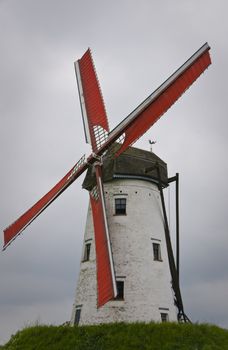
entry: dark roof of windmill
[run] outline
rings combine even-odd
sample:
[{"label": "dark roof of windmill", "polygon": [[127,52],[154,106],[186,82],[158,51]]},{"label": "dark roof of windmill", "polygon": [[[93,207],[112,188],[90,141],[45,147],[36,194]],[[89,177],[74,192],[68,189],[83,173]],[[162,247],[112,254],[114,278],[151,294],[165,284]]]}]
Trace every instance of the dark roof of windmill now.
[{"label": "dark roof of windmill", "polygon": [[[107,152],[103,159],[102,173],[103,183],[107,182],[112,181],[117,178],[134,178],[156,182],[158,182],[158,177],[157,170],[155,166],[158,162],[159,166],[161,175],[161,179],[163,186],[168,186],[167,171],[167,166],[165,162],[154,153],[152,152],[133,147],[129,147],[126,151],[119,156],[115,158],[114,155],[118,148],[118,145],[115,145],[112,149]],[[91,166],[88,170],[86,176],[82,185],[82,187],[90,191],[96,184],[94,166]]]}]

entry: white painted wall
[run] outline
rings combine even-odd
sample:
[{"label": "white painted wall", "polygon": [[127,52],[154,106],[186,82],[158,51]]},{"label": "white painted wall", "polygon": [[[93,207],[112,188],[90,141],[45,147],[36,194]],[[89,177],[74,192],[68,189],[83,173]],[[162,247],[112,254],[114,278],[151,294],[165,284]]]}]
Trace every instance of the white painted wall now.
[{"label": "white painted wall", "polygon": [[[177,321],[177,311],[174,305],[173,292],[171,286],[171,278],[169,270],[161,205],[160,200],[160,194],[156,185],[151,182],[143,180],[120,179],[104,184],[105,197],[115,271],[117,280],[124,280],[124,301],[111,301],[97,310],[96,269],[96,263],[94,237],[91,208],[89,207],[85,232],[84,244],[88,239],[92,239],[90,261],[81,263],[79,279],[77,286],[75,302],[73,308],[71,324],[74,323],[76,307],[81,309],[80,325],[115,322],[156,321],[161,321],[161,312],[168,313],[169,321]],[[127,197],[127,215],[114,215],[114,198]],[[161,243],[161,261],[154,261],[152,242]],[[84,247],[83,245],[82,261],[84,256]]]}]

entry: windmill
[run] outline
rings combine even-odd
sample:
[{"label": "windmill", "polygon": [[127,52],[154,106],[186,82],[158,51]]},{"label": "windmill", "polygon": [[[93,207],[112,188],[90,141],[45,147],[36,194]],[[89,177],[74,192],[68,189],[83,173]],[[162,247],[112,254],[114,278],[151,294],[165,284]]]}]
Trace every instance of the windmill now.
[{"label": "windmill", "polygon": [[[134,297],[145,289],[148,298],[153,299],[148,290],[155,285],[153,291],[158,297],[146,319],[159,320],[153,314],[156,307],[162,320],[166,320],[170,308],[171,320],[189,320],[185,314],[179,284],[179,261],[175,262],[171,244],[163,194],[163,189],[170,181],[178,180],[177,176],[168,180],[166,165],[162,160],[153,153],[136,149],[130,146],[140,137],[159,119],[205,70],[211,63],[209,53],[210,47],[206,43],[187,61],[118,125],[110,132],[108,121],[90,50],[89,50],[75,63],[75,67],[86,141],[92,146],[92,153],[87,159],[84,155],[53,188],[11,225],[4,230],[4,251],[16,237],[87,169],[87,174],[83,185],[89,192],[90,200],[84,244],[83,263],[87,262],[87,274],[86,278],[82,271],[85,267],[81,267],[78,295],[73,308],[72,323],[96,323],[115,320],[143,320],[143,316],[136,316],[142,311],[144,315],[149,306],[139,298]],[[146,284],[140,290],[134,289],[134,284],[129,284],[129,293],[137,305],[137,310],[131,305],[125,310],[123,303],[123,297],[124,279],[130,281],[127,275],[119,275],[119,258],[127,255],[134,251],[134,255],[129,264],[134,261],[136,265],[131,268],[130,275],[137,276],[135,267],[142,267],[139,284]],[[154,257],[158,261],[164,260],[164,267],[155,269],[155,274],[163,278],[148,275],[144,276],[144,272],[150,269],[145,266],[146,260],[138,259],[138,255],[144,256],[144,248],[146,253],[148,244],[144,242],[145,233],[148,229],[145,225],[153,228],[156,232],[155,237],[151,237]],[[130,203],[129,208],[136,208],[125,223],[114,222],[111,217],[113,198],[115,203],[115,215],[126,219],[126,200]],[[139,197],[142,204],[145,202],[145,196],[154,198],[147,203],[152,213],[137,208]],[[131,191],[141,196],[129,201],[124,190],[129,185],[129,181],[136,181],[131,183]],[[82,308],[81,300],[85,302],[85,297],[93,299],[93,305],[88,304],[87,311]],[[119,232],[126,233],[125,237],[134,234],[129,241],[122,241]],[[120,259],[123,265],[128,267],[127,260]],[[90,262],[90,254],[93,248],[94,259]],[[178,311],[177,316],[173,310],[174,303]],[[161,257],[161,243],[163,239],[162,248],[164,252]],[[148,186],[141,186],[144,180]],[[122,226],[123,230],[114,228]],[[142,193],[137,190],[143,188]],[[137,234],[141,231],[141,237]],[[153,218],[151,223],[149,217]],[[139,241],[143,243],[140,247]],[[134,228],[139,225],[138,229]]]}]

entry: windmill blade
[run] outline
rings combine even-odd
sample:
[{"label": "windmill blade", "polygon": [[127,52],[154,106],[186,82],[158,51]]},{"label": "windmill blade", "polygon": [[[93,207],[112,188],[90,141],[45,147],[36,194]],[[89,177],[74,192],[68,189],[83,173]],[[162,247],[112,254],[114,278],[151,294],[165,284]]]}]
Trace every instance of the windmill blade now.
[{"label": "windmill blade", "polygon": [[93,152],[96,152],[106,140],[108,136],[109,128],[107,117],[101,91],[95,70],[92,58],[90,49],[88,49],[82,57],[82,58],[75,62],[75,69],[80,100],[85,134],[86,142],[92,145]]},{"label": "windmill blade", "polygon": [[[75,69],[81,105],[86,141],[92,145],[92,150],[96,153],[107,140],[109,129],[108,121],[102,96],[95,70],[90,50],[87,50],[80,60],[75,63]],[[107,220],[107,219],[104,195],[103,190],[101,165],[97,162],[95,166],[97,184],[90,194],[90,199],[94,226],[94,230],[96,251],[97,273],[97,286],[98,298],[97,303],[99,308],[117,295],[113,261]]]},{"label": "windmill blade", "polygon": [[97,304],[99,308],[117,295],[117,291],[115,278],[114,267],[109,234],[107,219],[106,210],[102,180],[101,168],[98,163],[95,167],[97,184],[90,193],[90,199],[92,211],[94,228],[95,239],[96,255],[97,277],[97,289],[98,295]]},{"label": "windmill blade", "polygon": [[210,48],[208,44],[206,43],[187,61],[172,75],[156,90],[131,113],[110,133],[107,141],[103,148],[106,148],[116,140],[122,136],[124,136],[124,142],[115,155],[116,156],[120,155],[123,152],[141,136],[167,111],[190,86],[205,70],[211,63],[209,52]]},{"label": "windmill blade", "polygon": [[3,250],[5,250],[10,243],[39,215],[40,215],[43,210],[47,207],[72,183],[86,170],[88,166],[85,160],[85,156],[83,156],[75,165],[56,185],[27,211],[22,215],[12,224],[4,230],[4,243]]}]

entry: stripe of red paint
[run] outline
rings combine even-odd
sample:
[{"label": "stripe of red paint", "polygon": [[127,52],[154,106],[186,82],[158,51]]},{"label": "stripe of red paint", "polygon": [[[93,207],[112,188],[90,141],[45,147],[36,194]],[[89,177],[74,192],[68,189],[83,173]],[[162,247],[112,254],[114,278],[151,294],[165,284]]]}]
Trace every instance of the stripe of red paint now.
[{"label": "stripe of red paint", "polygon": [[96,142],[95,135],[94,137],[93,127],[98,125],[105,129],[108,133],[109,129],[108,121],[102,96],[99,84],[95,70],[90,50],[87,50],[86,52],[78,62],[79,62],[80,73],[83,90],[83,92],[88,120],[92,145],[93,150],[95,151],[97,147]]},{"label": "stripe of red paint", "polygon": [[104,220],[102,205],[100,198],[96,201],[91,195],[90,197],[94,228],[95,240],[96,256],[97,278],[97,289],[98,297],[97,301],[98,307],[100,307],[110,300],[114,298],[113,286],[112,281],[110,262],[109,257],[107,243]]},{"label": "stripe of red paint", "polygon": [[201,56],[185,71],[170,85],[159,95],[157,99],[152,102],[147,108],[134,119],[132,123],[123,130],[125,134],[125,138],[123,144],[115,155],[116,157],[126,150],[129,146],[133,143],[141,136],[163,115],[178,99],[205,70],[209,66],[211,62],[209,53],[208,51]]},{"label": "stripe of red paint", "polygon": [[75,166],[45,195],[28,210],[22,215],[11,225],[4,230],[4,245],[3,250],[7,244],[12,240],[30,223],[55,199],[78,177],[87,169],[87,165],[85,164],[76,171],[74,172]]}]

